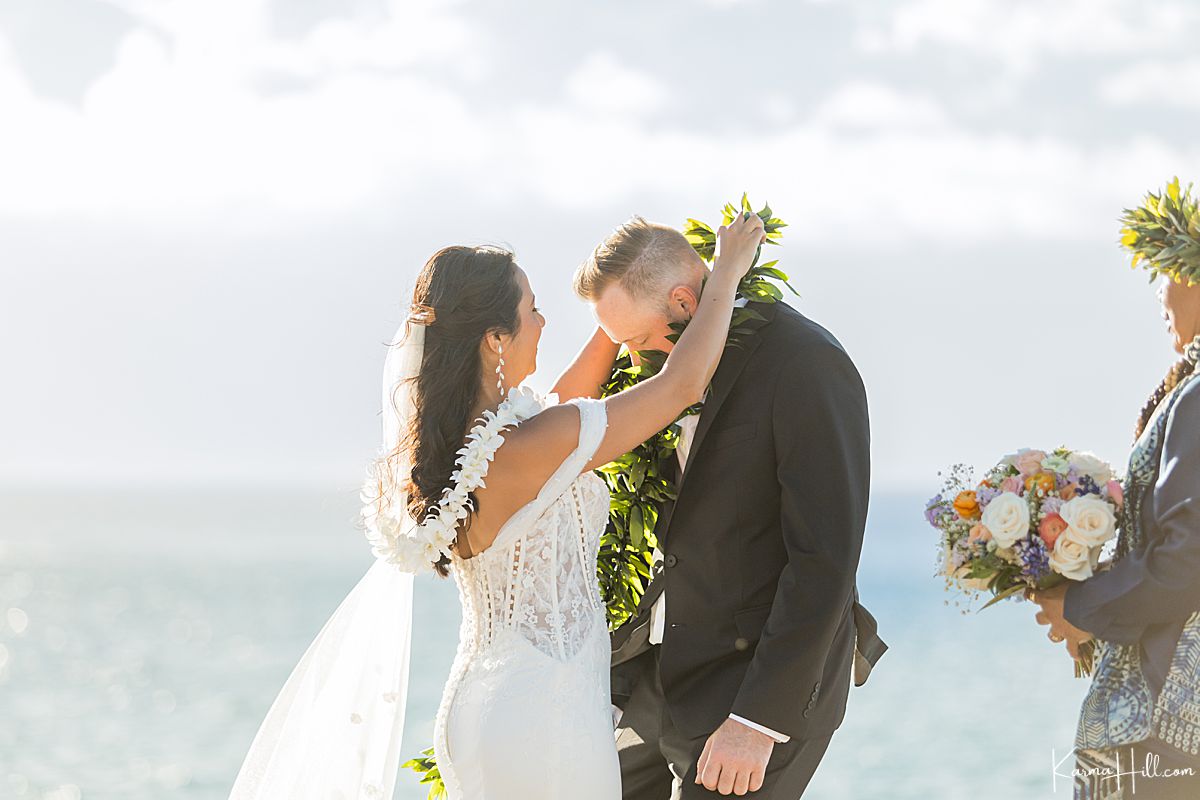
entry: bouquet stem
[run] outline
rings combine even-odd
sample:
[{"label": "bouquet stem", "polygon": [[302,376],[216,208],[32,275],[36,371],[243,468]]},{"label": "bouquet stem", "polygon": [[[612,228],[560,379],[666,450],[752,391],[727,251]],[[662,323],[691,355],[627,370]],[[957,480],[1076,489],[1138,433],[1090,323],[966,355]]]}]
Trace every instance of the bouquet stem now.
[{"label": "bouquet stem", "polygon": [[1075,662],[1075,677],[1078,678],[1090,677],[1094,672],[1095,646],[1094,640],[1089,640],[1080,644],[1078,649],[1079,657]]}]

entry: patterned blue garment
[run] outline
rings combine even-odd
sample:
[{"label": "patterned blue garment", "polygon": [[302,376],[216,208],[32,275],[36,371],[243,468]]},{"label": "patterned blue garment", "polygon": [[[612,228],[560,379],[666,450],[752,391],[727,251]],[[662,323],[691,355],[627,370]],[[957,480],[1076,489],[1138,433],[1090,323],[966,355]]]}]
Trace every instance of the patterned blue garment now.
[{"label": "patterned blue garment", "polygon": [[[1200,612],[1191,613],[1184,624],[1162,689],[1156,701],[1142,668],[1141,642],[1121,643],[1096,637],[1096,666],[1092,683],[1082,706],[1076,734],[1077,769],[1111,763],[1114,750],[1154,738],[1189,756],[1200,757]],[[1171,412],[1186,386],[1200,376],[1193,374],[1186,377],[1161,401],[1132,450],[1124,488],[1125,504],[1121,516],[1121,534],[1118,540],[1115,562],[1146,546],[1142,525],[1143,508],[1150,502],[1160,475],[1160,462]],[[1124,797],[1123,791],[1109,781],[1098,784],[1077,779],[1075,796],[1087,800]],[[1189,345],[1185,355],[1194,361],[1200,354],[1200,340]]]}]

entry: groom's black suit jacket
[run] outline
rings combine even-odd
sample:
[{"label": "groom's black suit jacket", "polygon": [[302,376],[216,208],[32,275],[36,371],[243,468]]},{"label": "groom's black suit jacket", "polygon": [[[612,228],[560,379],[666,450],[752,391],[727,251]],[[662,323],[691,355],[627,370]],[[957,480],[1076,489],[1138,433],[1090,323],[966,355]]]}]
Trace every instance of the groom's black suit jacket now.
[{"label": "groom's black suit jacket", "polygon": [[887,646],[877,637],[874,618],[857,602],[856,575],[869,502],[869,428],[865,389],[854,365],[834,335],[785,304],[751,304],[765,319],[752,322],[755,332],[724,352],[698,422],[684,473],[676,476],[678,500],[663,505],[656,529],[663,558],[633,619],[612,633],[612,700],[623,709],[639,670],[637,656],[648,650],[650,608],[661,591],[667,590],[660,673],[669,711],[679,731],[696,738],[712,732],[732,713],[797,739],[830,734],[843,720],[852,668],[859,685]]}]

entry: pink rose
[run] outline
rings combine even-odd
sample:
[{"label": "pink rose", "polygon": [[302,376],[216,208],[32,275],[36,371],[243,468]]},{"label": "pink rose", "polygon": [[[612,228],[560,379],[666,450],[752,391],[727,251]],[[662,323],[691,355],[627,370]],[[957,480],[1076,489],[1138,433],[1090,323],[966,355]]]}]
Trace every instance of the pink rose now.
[{"label": "pink rose", "polygon": [[1110,499],[1120,508],[1123,504],[1123,487],[1117,480],[1110,480],[1107,485],[1108,494]]},{"label": "pink rose", "polygon": [[1024,484],[1020,477],[1016,476],[1011,476],[1003,479],[1001,486],[1001,491],[1006,492],[1010,492],[1019,495],[1023,495]]},{"label": "pink rose", "polygon": [[971,528],[968,537],[968,541],[981,541],[986,542],[992,538],[992,534],[986,527],[981,524],[977,524]]},{"label": "pink rose", "polygon": [[1038,529],[1039,535],[1048,549],[1053,550],[1056,539],[1069,527],[1066,522],[1059,514],[1050,514],[1043,519],[1039,525]]},{"label": "pink rose", "polygon": [[1041,461],[1046,457],[1046,453],[1039,450],[1023,449],[1017,453],[1013,461],[1013,465],[1018,469],[1022,476],[1027,477],[1031,476],[1041,471],[1042,467]]}]

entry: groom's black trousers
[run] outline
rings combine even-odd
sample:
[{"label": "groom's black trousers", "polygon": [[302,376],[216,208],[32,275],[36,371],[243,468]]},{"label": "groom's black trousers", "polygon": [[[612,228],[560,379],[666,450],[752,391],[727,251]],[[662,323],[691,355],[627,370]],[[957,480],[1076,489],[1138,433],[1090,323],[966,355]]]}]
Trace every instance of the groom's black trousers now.
[{"label": "groom's black trousers", "polygon": [[[635,658],[640,662],[639,677],[617,727],[617,743],[622,779],[623,800],[710,800],[723,796],[695,782],[697,762],[708,736],[687,737],[676,729],[666,704],[658,667],[660,646],[654,646]],[[795,800],[801,796],[815,772],[831,738],[831,734],[825,737],[789,741],[775,744],[762,788],[745,796],[761,800]]]}]

